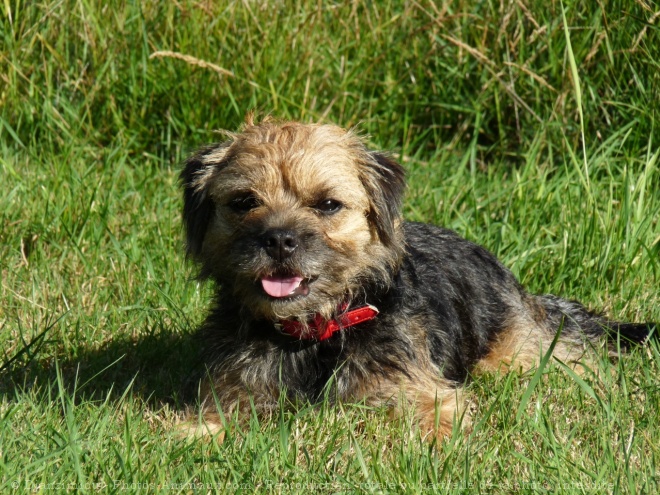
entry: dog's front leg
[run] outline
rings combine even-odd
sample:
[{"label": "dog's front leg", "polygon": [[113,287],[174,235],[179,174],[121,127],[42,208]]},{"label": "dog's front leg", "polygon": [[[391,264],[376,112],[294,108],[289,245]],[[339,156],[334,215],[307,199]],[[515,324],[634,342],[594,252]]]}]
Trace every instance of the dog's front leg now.
[{"label": "dog's front leg", "polygon": [[376,407],[387,406],[395,416],[402,416],[410,412],[419,426],[420,430],[425,437],[434,436],[441,440],[450,436],[455,422],[463,421],[464,402],[461,388],[455,383],[442,378],[436,368],[428,367],[431,369],[420,369],[388,377],[387,379],[379,378],[361,390],[362,399],[368,404]]}]

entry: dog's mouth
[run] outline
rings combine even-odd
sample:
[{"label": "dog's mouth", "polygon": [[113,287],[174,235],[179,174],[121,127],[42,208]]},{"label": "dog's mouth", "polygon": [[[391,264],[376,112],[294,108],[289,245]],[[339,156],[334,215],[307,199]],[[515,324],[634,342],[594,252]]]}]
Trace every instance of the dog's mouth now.
[{"label": "dog's mouth", "polygon": [[299,275],[273,275],[271,276],[266,276],[260,279],[261,285],[265,293],[270,297],[279,299],[286,298],[290,298],[300,296],[305,296],[309,294],[309,285],[313,280],[309,278],[305,278]]}]

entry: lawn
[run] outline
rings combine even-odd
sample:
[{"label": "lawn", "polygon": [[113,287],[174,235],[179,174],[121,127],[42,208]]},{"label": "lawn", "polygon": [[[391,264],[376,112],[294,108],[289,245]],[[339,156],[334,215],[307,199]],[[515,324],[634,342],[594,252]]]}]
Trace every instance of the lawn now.
[{"label": "lawn", "polygon": [[183,159],[198,146],[222,139],[216,129],[236,130],[249,109],[283,118],[356,126],[373,148],[390,150],[409,170],[405,218],[444,225],[493,251],[531,292],[560,294],[624,321],[660,321],[660,12],[656,3],[637,0],[585,2],[476,0],[351,2],[249,1],[150,1],[46,0],[39,2],[4,1],[0,5],[0,310],[0,492],[106,492],[203,493],[221,491],[353,493],[488,492],[648,493],[660,490],[660,345],[653,343],[577,377],[553,362],[538,373],[481,376],[467,383],[471,427],[440,443],[425,442],[408,416],[392,421],[385,412],[358,404],[305,406],[245,425],[232,424],[225,441],[180,439],[174,427],[194,401],[185,392],[198,364],[193,333],[205,316],[214,287],[194,281],[195,267],[185,260],[178,175]]}]

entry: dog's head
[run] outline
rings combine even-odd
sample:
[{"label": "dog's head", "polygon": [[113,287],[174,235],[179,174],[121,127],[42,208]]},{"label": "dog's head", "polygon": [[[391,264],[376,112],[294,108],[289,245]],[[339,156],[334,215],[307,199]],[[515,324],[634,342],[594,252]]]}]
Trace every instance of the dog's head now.
[{"label": "dog's head", "polygon": [[188,160],[181,175],[184,191],[184,221],[187,233],[188,254],[202,265],[201,275],[214,278],[228,297],[234,297],[256,317],[276,319],[295,318],[303,320],[312,314],[331,315],[342,302],[354,296],[366,284],[386,286],[402,255],[401,205],[404,188],[404,172],[401,166],[383,154],[369,151],[355,134],[335,126],[265,121],[258,124],[248,123],[227,142],[202,149]]}]

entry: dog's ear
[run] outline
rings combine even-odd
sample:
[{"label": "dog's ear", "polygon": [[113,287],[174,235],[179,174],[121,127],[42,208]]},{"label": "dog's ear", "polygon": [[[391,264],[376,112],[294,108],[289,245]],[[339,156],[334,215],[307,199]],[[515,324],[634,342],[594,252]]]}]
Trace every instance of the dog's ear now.
[{"label": "dog's ear", "polygon": [[402,205],[405,188],[405,170],[400,164],[382,152],[369,152],[367,162],[364,167],[362,181],[370,197],[371,207],[368,217],[371,224],[375,227],[382,242],[386,245],[391,245],[396,240],[396,233],[402,213]]},{"label": "dog's ear", "polygon": [[204,238],[209,224],[214,214],[214,205],[209,193],[209,188],[216,171],[225,166],[228,160],[229,148],[232,142],[227,142],[206,147],[198,151],[187,160],[180,175],[180,179],[183,189],[184,200],[183,211],[183,221],[186,232],[186,251],[188,256],[196,258],[201,254]]}]

